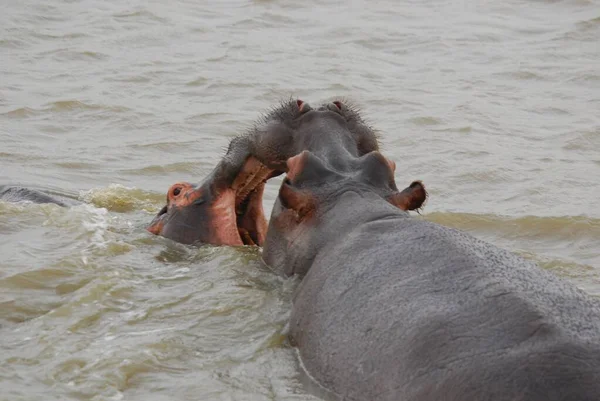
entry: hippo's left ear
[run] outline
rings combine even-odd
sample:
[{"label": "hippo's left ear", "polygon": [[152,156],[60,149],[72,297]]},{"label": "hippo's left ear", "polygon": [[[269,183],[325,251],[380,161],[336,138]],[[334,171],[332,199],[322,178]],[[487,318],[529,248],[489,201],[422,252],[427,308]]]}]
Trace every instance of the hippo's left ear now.
[{"label": "hippo's left ear", "polygon": [[298,222],[302,220],[315,210],[315,205],[313,197],[306,192],[295,188],[291,185],[290,181],[286,178],[282,184],[279,193],[279,198],[282,206],[295,212],[298,218]]},{"label": "hippo's left ear", "polygon": [[418,210],[424,205],[428,195],[424,185],[419,181],[414,181],[406,188],[400,192],[392,195],[387,198],[390,203],[405,211],[410,210]]}]

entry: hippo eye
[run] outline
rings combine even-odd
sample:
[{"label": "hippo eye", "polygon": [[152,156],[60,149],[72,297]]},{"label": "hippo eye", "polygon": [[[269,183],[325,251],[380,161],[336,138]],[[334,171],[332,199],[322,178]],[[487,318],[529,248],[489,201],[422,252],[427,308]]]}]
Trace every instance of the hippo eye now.
[{"label": "hippo eye", "polygon": [[178,196],[180,194],[181,190],[181,188],[179,187],[177,187],[173,189],[173,194],[174,196]]},{"label": "hippo eye", "polygon": [[333,103],[340,111],[342,108],[342,103],[339,101],[334,101]]}]

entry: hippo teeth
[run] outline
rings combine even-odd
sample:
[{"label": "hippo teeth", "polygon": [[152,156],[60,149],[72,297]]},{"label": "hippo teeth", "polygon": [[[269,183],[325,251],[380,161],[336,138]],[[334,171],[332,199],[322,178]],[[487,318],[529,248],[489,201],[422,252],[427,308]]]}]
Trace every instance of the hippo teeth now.
[{"label": "hippo teeth", "polygon": [[261,183],[265,182],[267,178],[272,171],[267,168],[262,164],[255,172],[252,176],[248,177],[248,179],[241,188],[237,191],[236,196],[236,210],[247,200],[251,192],[253,192]]},{"label": "hippo teeth", "polygon": [[266,219],[262,207],[262,194],[264,190],[264,184],[269,177],[273,172],[254,157],[250,157],[245,163],[242,169],[231,185],[231,189],[235,191],[235,199],[233,207],[237,218],[237,228],[241,241],[246,245],[261,245],[266,235]]}]

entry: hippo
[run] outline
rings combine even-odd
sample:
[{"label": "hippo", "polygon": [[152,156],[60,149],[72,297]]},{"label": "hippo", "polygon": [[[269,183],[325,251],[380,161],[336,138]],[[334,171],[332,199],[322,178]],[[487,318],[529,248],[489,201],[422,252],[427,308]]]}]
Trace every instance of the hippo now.
[{"label": "hippo", "polygon": [[[304,150],[308,150],[328,161],[334,169],[363,162],[358,159],[379,149],[376,133],[361,117],[356,107],[343,99],[326,102],[314,108],[302,100],[290,99],[273,108],[246,133],[231,140],[225,155],[200,185],[182,182],[172,185],[168,190],[166,204],[158,213],[146,229],[150,232],[184,244],[241,245],[263,245],[266,236],[267,224],[262,204],[265,181],[287,172],[287,160]],[[405,191],[398,191],[393,182],[390,187],[380,188],[380,195],[403,210],[420,210],[426,195],[423,185],[415,183]],[[409,198],[406,192],[421,191],[421,197]]]},{"label": "hippo", "polygon": [[[294,295],[287,334],[291,345],[296,347],[303,369],[331,398],[347,401],[594,401],[600,399],[600,301],[530,261],[460,231],[411,216],[382,197],[382,188],[393,188],[393,164],[376,150],[359,158],[360,162],[344,164],[327,158],[327,152],[312,152],[307,150],[287,160],[287,173],[274,204],[262,253],[265,265],[285,276],[297,275],[301,280]],[[407,202],[420,202],[420,191],[414,189],[405,197]]]},{"label": "hippo", "polygon": [[55,204],[63,207],[76,205],[77,202],[64,196],[54,195],[35,189],[19,186],[5,185],[0,187],[0,200],[8,202],[30,202],[38,204]]}]

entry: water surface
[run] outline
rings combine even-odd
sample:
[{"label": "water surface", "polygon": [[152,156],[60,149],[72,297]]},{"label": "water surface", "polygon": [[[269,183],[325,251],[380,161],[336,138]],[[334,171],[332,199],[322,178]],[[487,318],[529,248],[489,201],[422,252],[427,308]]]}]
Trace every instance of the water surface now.
[{"label": "water surface", "polygon": [[[85,203],[67,210],[53,205],[0,204],[0,400],[317,400],[303,384],[294,352],[286,343],[284,333],[296,281],[279,279],[260,263],[259,250],[247,248],[186,247],[145,233],[144,227],[163,204],[167,188],[175,181],[200,181],[223,154],[229,140],[249,127],[261,112],[291,95],[312,103],[342,95],[360,106],[366,119],[378,130],[384,153],[397,162],[396,178],[399,187],[421,178],[431,193],[423,218],[455,227],[528,257],[597,296],[600,291],[600,2],[581,0],[547,1],[360,1],[338,2],[295,1],[149,2],[30,0],[4,3],[0,15],[0,183],[42,187]],[[265,208],[270,211],[279,180],[267,186]]]}]

